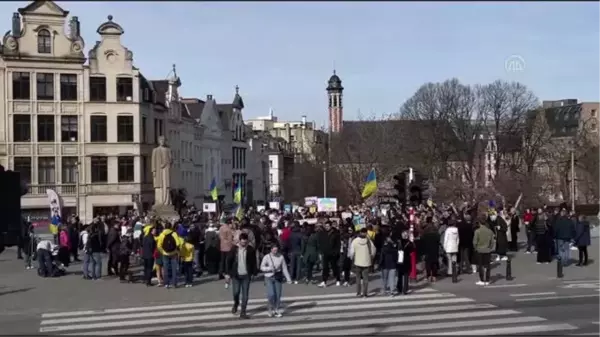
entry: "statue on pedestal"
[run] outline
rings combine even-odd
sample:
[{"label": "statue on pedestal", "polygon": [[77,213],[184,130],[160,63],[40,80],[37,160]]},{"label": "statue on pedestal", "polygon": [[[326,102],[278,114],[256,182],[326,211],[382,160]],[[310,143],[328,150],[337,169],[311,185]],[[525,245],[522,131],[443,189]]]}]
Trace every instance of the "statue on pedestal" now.
[{"label": "statue on pedestal", "polygon": [[166,144],[165,136],[160,136],[158,140],[159,143],[157,147],[152,150],[151,167],[153,179],[153,185],[155,193],[155,200],[154,207],[167,206],[172,205],[170,194],[171,183],[170,170],[173,160],[172,151]]}]

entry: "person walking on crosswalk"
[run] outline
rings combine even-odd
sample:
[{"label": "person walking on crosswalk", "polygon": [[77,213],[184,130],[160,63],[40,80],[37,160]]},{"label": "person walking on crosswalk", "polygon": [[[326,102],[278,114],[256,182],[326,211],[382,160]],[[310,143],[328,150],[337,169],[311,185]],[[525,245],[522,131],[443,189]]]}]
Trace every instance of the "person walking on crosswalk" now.
[{"label": "person walking on crosswalk", "polygon": [[288,285],[292,281],[288,271],[284,256],[280,253],[279,245],[275,243],[268,254],[263,257],[260,268],[264,275],[265,279],[265,283],[269,305],[268,314],[269,317],[282,317],[282,314],[280,310],[281,299],[283,287],[283,282],[287,281]]},{"label": "person walking on crosswalk", "polygon": [[226,255],[225,270],[224,268],[226,282],[232,282],[233,301],[232,314],[236,314],[241,303],[240,319],[248,319],[249,317],[246,310],[248,301],[251,278],[257,274],[256,252],[253,247],[248,244],[248,235],[242,232],[239,237],[239,241],[237,246],[233,246],[228,255]]}]

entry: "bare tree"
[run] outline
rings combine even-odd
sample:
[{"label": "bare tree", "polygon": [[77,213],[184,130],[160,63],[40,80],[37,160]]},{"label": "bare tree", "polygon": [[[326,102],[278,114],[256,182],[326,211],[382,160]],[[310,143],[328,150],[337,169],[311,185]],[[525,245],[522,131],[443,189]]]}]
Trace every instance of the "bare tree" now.
[{"label": "bare tree", "polygon": [[424,127],[421,134],[416,136],[421,138],[421,150],[420,167],[434,180],[455,178],[463,182],[467,182],[471,189],[477,188],[480,177],[481,161],[480,154],[482,143],[480,136],[484,130],[484,117],[478,109],[478,98],[477,91],[467,85],[463,85],[456,78],[440,83],[428,83],[419,88],[415,94],[401,107],[400,118],[421,121]]},{"label": "bare tree", "polygon": [[490,84],[478,86],[479,106],[480,114],[485,121],[489,131],[497,138],[497,158],[495,161],[495,170],[499,171],[502,166],[503,159],[510,153],[514,152],[513,142],[509,141],[520,135],[523,127],[527,119],[528,114],[539,106],[539,101],[535,94],[524,85],[517,82],[506,82],[498,80]]},{"label": "bare tree", "polygon": [[345,121],[342,132],[330,136],[330,168],[328,176],[330,189],[344,202],[355,203],[361,201],[361,193],[365,183],[365,179],[371,169],[375,168],[380,181],[389,176],[393,175],[398,166],[402,145],[399,134],[395,131],[397,126],[388,117],[378,118],[374,116],[363,118],[359,116],[359,121]]}]

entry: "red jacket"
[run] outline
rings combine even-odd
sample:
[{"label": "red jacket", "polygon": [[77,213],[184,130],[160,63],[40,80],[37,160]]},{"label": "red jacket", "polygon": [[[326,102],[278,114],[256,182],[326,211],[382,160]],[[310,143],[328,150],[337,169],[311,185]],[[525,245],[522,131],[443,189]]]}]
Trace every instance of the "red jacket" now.
[{"label": "red jacket", "polygon": [[533,214],[529,212],[526,212],[523,217],[523,219],[524,223],[529,224],[533,221]]},{"label": "red jacket", "polygon": [[287,243],[290,237],[291,233],[291,228],[289,227],[283,228],[280,236],[280,238],[283,243]]}]

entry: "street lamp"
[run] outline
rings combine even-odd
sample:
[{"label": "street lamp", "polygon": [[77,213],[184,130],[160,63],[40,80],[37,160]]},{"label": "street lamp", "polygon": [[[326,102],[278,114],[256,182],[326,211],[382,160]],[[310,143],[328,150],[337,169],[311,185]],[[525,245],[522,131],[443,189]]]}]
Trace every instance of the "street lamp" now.
[{"label": "street lamp", "polygon": [[323,166],[323,197],[326,198],[327,194],[327,162],[325,161],[322,162]]},{"label": "street lamp", "polygon": [[576,194],[575,187],[576,189],[575,180],[575,145],[573,141],[570,153],[571,179],[571,211],[575,212],[575,202]]},{"label": "street lamp", "polygon": [[80,217],[80,180],[79,182],[80,177],[79,172],[79,168],[81,163],[78,161],[75,166],[75,178],[76,198],[76,213],[77,217]]}]

